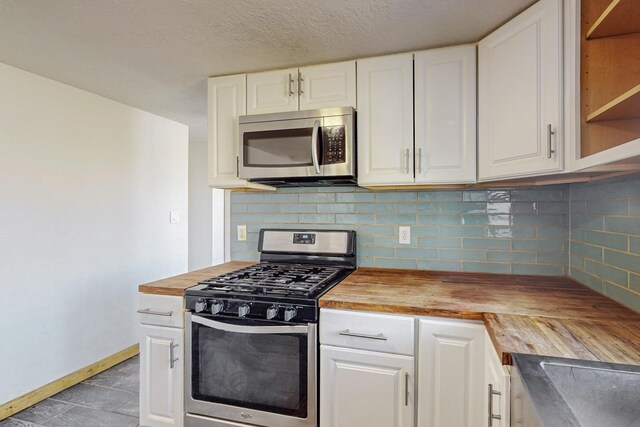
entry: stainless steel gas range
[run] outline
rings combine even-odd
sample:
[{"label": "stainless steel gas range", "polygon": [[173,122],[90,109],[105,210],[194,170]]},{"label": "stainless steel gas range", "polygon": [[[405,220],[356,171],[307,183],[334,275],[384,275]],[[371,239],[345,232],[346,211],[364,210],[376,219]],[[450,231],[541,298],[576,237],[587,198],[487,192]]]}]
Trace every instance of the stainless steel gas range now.
[{"label": "stainless steel gas range", "polygon": [[318,300],[327,291],[346,277],[356,268],[355,231],[309,230],[282,230],[262,229],[259,238],[260,263],[204,281],[186,291],[187,324],[186,341],[185,402],[186,413],[185,426],[197,427],[240,426],[314,427],[318,425],[318,344],[317,340]]}]

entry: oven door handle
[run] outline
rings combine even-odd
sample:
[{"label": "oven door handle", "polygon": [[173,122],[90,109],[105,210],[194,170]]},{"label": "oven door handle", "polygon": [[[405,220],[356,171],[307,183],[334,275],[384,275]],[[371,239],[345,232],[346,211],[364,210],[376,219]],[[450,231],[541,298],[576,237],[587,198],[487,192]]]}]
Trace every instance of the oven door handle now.
[{"label": "oven door handle", "polygon": [[201,317],[202,316],[191,315],[191,321],[208,327],[229,332],[253,334],[280,334],[303,333],[308,333],[308,326],[304,325],[268,326],[245,326],[225,323],[212,320]]},{"label": "oven door handle", "polygon": [[320,126],[321,125],[320,120],[316,120],[313,127],[312,136],[311,146],[312,154],[312,159],[316,174],[321,174],[319,163],[318,154],[318,142]]}]

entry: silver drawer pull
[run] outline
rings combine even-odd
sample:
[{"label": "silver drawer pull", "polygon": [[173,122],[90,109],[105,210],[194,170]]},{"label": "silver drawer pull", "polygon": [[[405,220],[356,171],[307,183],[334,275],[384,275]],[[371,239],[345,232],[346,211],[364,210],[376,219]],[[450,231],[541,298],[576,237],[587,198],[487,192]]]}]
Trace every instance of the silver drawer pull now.
[{"label": "silver drawer pull", "polygon": [[339,335],[346,336],[362,338],[387,341],[385,340],[389,339],[381,333],[376,335],[366,334],[351,332],[347,329],[339,332]]},{"label": "silver drawer pull", "polygon": [[164,312],[156,311],[152,311],[149,307],[145,309],[137,310],[137,313],[144,314],[163,316],[168,317],[173,315],[173,311]]},{"label": "silver drawer pull", "polygon": [[178,344],[174,344],[173,340],[170,344],[169,350],[170,352],[169,357],[170,365],[170,369],[173,369],[175,366],[175,361],[176,363],[179,359],[180,358],[175,358],[174,354],[176,346],[177,348],[178,346]]},{"label": "silver drawer pull", "polygon": [[501,396],[501,392],[493,389],[493,384],[488,384],[488,426],[493,427],[493,420],[501,420],[501,416],[493,413],[493,395]]}]

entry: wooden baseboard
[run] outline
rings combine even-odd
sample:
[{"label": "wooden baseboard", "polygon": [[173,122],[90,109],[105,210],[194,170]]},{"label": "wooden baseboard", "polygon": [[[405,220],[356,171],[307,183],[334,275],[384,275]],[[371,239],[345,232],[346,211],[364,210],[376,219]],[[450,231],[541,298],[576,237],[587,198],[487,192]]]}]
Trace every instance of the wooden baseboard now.
[{"label": "wooden baseboard", "polygon": [[57,393],[99,373],[113,366],[138,354],[140,345],[136,344],[127,348],[79,370],[14,399],[4,404],[0,405],[0,421],[33,405]]}]

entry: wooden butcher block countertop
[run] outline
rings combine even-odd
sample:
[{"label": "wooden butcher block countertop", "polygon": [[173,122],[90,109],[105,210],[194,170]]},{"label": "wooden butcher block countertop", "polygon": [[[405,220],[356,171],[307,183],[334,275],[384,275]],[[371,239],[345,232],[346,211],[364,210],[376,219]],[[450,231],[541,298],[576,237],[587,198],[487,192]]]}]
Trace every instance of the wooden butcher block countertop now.
[{"label": "wooden butcher block countertop", "polygon": [[619,363],[640,364],[640,315],[612,300],[568,278],[553,277],[441,272],[413,270],[360,268],[321,298],[319,307],[478,320],[483,321],[504,364],[511,364],[511,353],[526,353]]},{"label": "wooden butcher block countertop", "polygon": [[153,294],[177,296],[184,296],[185,289],[197,285],[198,282],[242,268],[256,263],[250,262],[233,261],[222,264],[198,270],[180,275],[168,278],[145,284],[139,286],[139,292]]}]

